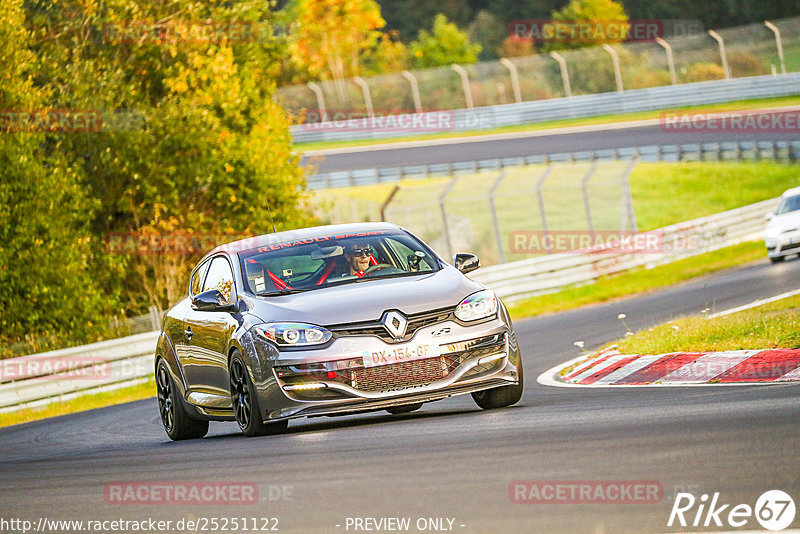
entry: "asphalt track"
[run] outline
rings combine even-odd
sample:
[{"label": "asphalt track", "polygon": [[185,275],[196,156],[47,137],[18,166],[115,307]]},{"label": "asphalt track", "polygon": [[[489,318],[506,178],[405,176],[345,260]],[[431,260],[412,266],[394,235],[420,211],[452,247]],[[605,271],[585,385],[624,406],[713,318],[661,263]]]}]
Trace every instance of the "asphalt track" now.
[{"label": "asphalt track", "polygon": [[322,151],[322,155],[305,156],[300,164],[315,166],[317,173],[363,169],[447,163],[498,158],[506,158],[562,152],[574,152],[654,145],[687,144],[763,140],[797,140],[797,132],[759,132],[683,131],[679,132],[663,130],[658,124],[611,129],[584,131],[561,133],[555,131],[537,132],[532,136],[521,134],[517,137],[482,140],[478,138],[466,138],[458,143],[451,140],[430,140],[417,146],[404,146],[400,148],[388,148],[384,145],[367,146],[360,149],[337,153]]},{"label": "asphalt track", "polygon": [[[519,405],[495,411],[480,411],[467,396],[431,403],[411,415],[389,416],[384,412],[340,418],[305,419],[292,422],[286,435],[249,439],[242,437],[234,423],[212,423],[208,438],[187,442],[170,442],[162,430],[154,399],[0,429],[0,518],[97,520],[157,518],[176,521],[182,518],[278,517],[279,532],[357,532],[346,528],[347,518],[409,517],[415,533],[417,518],[454,518],[452,531],[467,533],[488,532],[677,532],[685,529],[666,527],[675,492],[685,488],[695,494],[719,492],[722,503],[753,505],[765,490],[782,489],[800,505],[800,384],[686,388],[590,389],[545,387],[536,383],[537,374],[579,354],[573,342],[582,339],[590,349],[625,333],[617,315],[622,312],[635,330],[705,308],[719,311],[800,287],[800,260],[772,266],[767,260],[639,297],[519,322],[515,325],[525,358],[526,391]],[[260,503],[246,505],[111,505],[104,500],[104,486],[118,481],[228,481],[258,484]],[[509,486],[514,480],[597,480],[658,481],[664,488],[663,500],[656,504],[520,504],[510,502]],[[744,530],[760,528],[752,517]],[[279,499],[277,488],[290,490]]]}]

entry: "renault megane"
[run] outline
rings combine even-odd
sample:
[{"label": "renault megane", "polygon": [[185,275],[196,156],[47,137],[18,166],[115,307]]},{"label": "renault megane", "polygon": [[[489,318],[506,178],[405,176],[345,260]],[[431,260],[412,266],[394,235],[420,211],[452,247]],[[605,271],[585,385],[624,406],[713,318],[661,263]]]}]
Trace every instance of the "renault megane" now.
[{"label": "renault megane", "polygon": [[204,437],[210,420],[235,421],[247,437],[282,432],[291,418],[385,410],[394,414],[410,412],[428,402],[467,393],[484,409],[505,407],[519,401],[523,388],[523,370],[520,352],[506,307],[490,289],[464,275],[479,267],[479,259],[471,254],[456,254],[450,266],[411,232],[385,222],[317,227],[271,234],[219,246],[202,258],[190,275],[187,296],[166,313],[154,358],[159,409],[166,433],[174,440]]}]

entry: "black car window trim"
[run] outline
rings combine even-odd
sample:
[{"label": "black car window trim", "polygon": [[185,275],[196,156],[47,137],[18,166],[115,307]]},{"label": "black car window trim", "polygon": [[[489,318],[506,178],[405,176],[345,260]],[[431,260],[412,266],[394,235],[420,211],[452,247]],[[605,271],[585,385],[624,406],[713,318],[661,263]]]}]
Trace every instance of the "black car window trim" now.
[{"label": "black car window trim", "polygon": [[[232,263],[229,257],[225,253],[221,253],[213,256],[208,259],[209,262],[213,262],[216,258],[223,258],[228,263],[228,267],[230,271],[231,275],[231,294],[228,302],[234,303],[238,301],[238,292],[235,272],[233,268]],[[204,287],[207,280],[208,274],[210,271],[210,267],[211,263],[209,263],[209,268],[206,272],[204,277],[203,286]]]},{"label": "black car window trim", "polygon": [[199,274],[203,271],[201,275],[202,279],[199,284],[200,292],[201,292],[204,285],[206,276],[208,273],[208,267],[210,267],[210,264],[213,258],[208,258],[198,264],[192,272],[189,283],[189,295],[192,297],[199,293],[194,293],[193,289],[195,276]]}]

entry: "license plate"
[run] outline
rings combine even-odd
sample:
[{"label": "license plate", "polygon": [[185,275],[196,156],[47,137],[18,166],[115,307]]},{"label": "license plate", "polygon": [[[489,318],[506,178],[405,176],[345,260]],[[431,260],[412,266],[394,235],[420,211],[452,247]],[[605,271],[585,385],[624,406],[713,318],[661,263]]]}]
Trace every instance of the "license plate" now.
[{"label": "license plate", "polygon": [[413,344],[411,345],[405,345],[374,351],[363,351],[362,355],[365,367],[372,367],[437,357],[440,357],[440,346],[437,344]]}]

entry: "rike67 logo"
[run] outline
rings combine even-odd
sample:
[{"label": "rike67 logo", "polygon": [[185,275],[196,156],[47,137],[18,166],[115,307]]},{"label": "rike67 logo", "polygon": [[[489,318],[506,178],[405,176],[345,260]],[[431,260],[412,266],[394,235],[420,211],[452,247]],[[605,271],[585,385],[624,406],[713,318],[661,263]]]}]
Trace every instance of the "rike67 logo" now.
[{"label": "rike67 logo", "polygon": [[722,527],[726,525],[737,528],[746,525],[754,518],[762,528],[772,531],[779,531],[785,529],[793,522],[796,512],[795,504],[791,496],[780,490],[770,490],[762,494],[757,500],[753,508],[748,504],[741,504],[733,505],[725,503],[720,499],[720,493],[716,491],[710,499],[708,494],[702,494],[698,500],[692,493],[677,493],[668,521],[667,526]]}]

